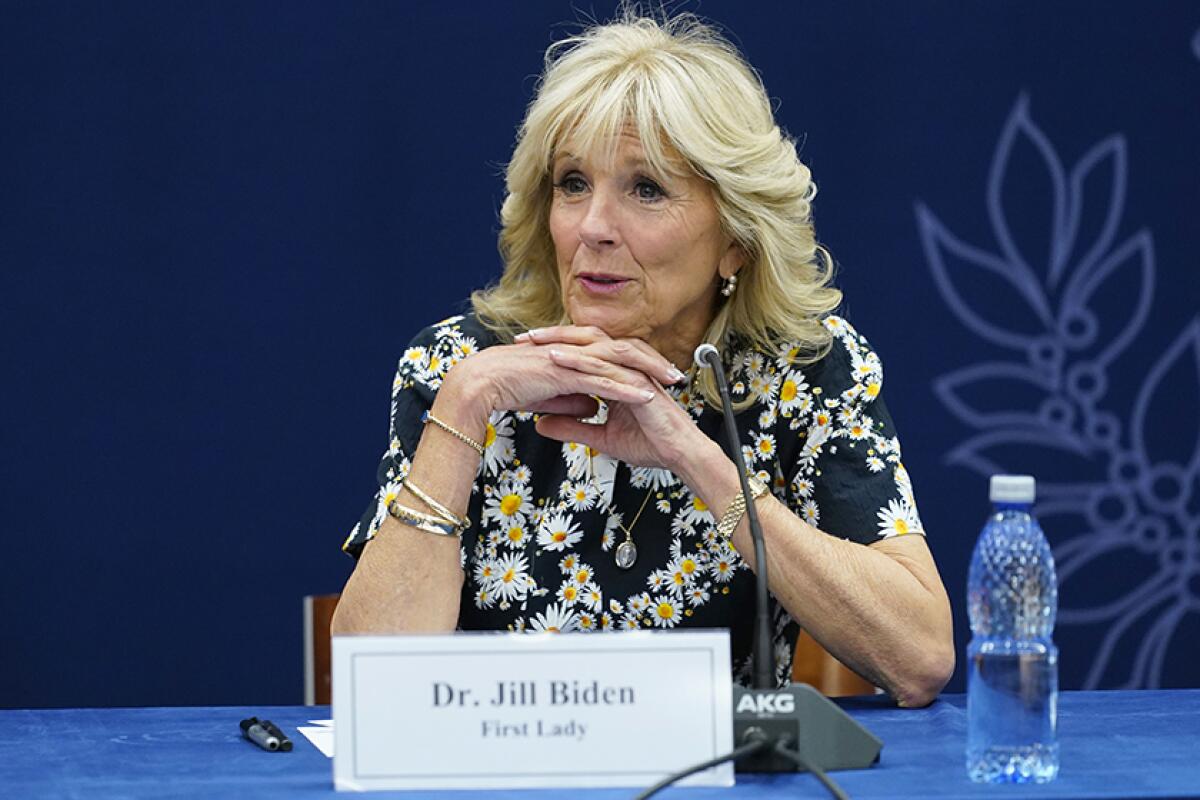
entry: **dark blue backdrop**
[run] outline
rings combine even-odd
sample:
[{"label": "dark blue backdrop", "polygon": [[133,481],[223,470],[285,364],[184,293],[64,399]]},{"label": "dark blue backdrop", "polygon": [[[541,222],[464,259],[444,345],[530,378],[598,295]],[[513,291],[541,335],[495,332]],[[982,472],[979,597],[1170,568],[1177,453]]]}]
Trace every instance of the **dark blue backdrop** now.
[{"label": "dark blue backdrop", "polygon": [[[382,447],[394,361],[414,330],[447,314],[499,268],[495,245],[502,168],[546,45],[580,18],[570,3],[3,3],[0,7],[0,346],[3,357],[0,495],[5,548],[0,564],[0,706],[296,703],[302,694],[300,596],[339,589],[352,565],[337,548],[368,500]],[[1195,278],[1200,177],[1200,8],[1189,2],[1134,3],[710,3],[698,9],[728,27],[761,73],[821,186],[817,231],[838,259],[848,315],[878,345],[925,523],[955,605],[960,653],[966,639],[963,576],[986,505],[984,473],[992,469],[1031,469],[1045,485],[1045,522],[1063,570],[1063,685],[1197,685],[1200,674],[1186,644],[1200,631],[1200,296]]]}]

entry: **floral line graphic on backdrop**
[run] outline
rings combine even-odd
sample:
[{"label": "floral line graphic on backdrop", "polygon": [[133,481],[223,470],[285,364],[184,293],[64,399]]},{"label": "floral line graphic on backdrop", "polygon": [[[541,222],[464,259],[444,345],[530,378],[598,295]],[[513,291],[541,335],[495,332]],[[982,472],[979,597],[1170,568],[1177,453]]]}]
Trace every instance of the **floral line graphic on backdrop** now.
[{"label": "floral line graphic on backdrop", "polygon": [[[915,204],[923,250],[940,294],[959,321],[980,338],[1010,355],[961,368],[935,379],[934,390],[944,407],[974,432],[947,453],[946,461],[984,475],[1033,469],[1038,478],[1038,509],[1054,547],[1060,587],[1060,626],[1096,626],[1101,635],[1083,687],[1158,687],[1173,634],[1187,613],[1200,613],[1200,424],[1194,411],[1177,414],[1169,441],[1152,435],[1177,396],[1192,397],[1200,388],[1200,316],[1192,320],[1142,374],[1121,372],[1122,383],[1140,380],[1132,406],[1122,414],[1109,396],[1110,368],[1147,325],[1155,281],[1155,258],[1151,233],[1144,228],[1117,242],[1126,194],[1127,163],[1125,137],[1115,134],[1099,141],[1067,172],[1048,137],[1030,118],[1028,97],[1020,96],[1007,119],[992,160],[986,194],[987,213],[999,251],[984,250],[955,236],[926,205]],[[1027,209],[1005,204],[1006,191],[1019,184],[1022,197],[1036,196],[1049,205],[1048,229],[1035,236],[1029,233]],[[1071,603],[1085,585],[1088,591],[1107,590],[1113,596],[1089,607]],[[1116,558],[1128,561],[1127,586],[1100,574]],[[1034,166],[1039,189],[1025,184],[1029,174],[1013,166],[1017,152]],[[1114,653],[1134,653],[1131,664]]]}]

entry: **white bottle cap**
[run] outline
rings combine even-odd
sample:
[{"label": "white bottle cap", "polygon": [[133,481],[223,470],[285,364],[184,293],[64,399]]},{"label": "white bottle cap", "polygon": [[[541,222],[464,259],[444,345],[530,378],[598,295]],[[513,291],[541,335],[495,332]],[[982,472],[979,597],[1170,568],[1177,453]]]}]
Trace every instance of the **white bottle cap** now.
[{"label": "white bottle cap", "polygon": [[1036,495],[1036,486],[1034,477],[1026,475],[995,475],[990,478],[989,497],[992,503],[1033,503]]}]

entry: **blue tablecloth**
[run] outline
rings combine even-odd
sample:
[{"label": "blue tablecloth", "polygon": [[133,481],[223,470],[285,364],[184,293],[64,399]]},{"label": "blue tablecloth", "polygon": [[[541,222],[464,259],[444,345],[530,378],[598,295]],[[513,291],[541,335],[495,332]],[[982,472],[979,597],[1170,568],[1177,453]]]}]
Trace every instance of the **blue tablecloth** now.
[{"label": "blue tablecloth", "polygon": [[[328,707],[180,708],[37,710],[0,711],[0,798],[251,798],[255,800],[346,797],[333,791],[331,762],[295,730],[309,720],[328,716]],[[1200,798],[1200,691],[1070,692],[1060,696],[1061,773],[1058,781],[1042,786],[977,786],[966,780],[964,766],[965,698],[948,695],[927,709],[901,711],[882,698],[851,699],[839,703],[885,742],[880,764],[870,769],[832,773],[851,798]],[[661,796],[681,798],[740,797],[827,797],[824,789],[808,774],[738,776],[736,789],[671,789]],[[265,753],[242,738],[237,721],[251,715],[268,718],[286,730],[296,744],[292,753]],[[499,792],[442,792],[437,797],[562,797],[567,791],[521,791]],[[627,790],[569,790],[570,797],[627,798],[635,793]],[[383,792],[374,797],[415,796],[436,794]]]}]

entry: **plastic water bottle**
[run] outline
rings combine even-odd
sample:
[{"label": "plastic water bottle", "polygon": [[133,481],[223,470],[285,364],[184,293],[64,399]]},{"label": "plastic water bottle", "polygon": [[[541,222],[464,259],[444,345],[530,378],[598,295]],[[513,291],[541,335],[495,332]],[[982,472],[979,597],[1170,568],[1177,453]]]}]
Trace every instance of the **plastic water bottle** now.
[{"label": "plastic water bottle", "polygon": [[1058,676],[1058,651],[1051,638],[1057,609],[1057,581],[1051,549],[1031,509],[1035,496],[1035,480],[1029,476],[992,476],[989,493],[994,507],[974,550],[968,578],[968,610],[973,637],[968,648],[968,735],[966,755],[968,774],[973,781],[991,783],[1041,783],[1054,780],[1060,767],[1056,725]]}]

